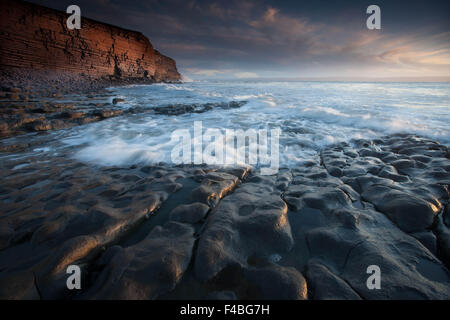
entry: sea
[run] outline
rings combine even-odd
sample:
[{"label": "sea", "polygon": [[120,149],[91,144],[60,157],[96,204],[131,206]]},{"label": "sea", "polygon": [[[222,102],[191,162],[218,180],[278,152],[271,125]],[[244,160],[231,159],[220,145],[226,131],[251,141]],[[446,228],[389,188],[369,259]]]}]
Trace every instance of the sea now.
[{"label": "sea", "polygon": [[[161,163],[173,164],[173,150],[181,142],[174,138],[174,132],[182,130],[192,132],[192,149],[199,138],[194,135],[194,126],[200,123],[203,134],[208,130],[224,133],[228,130],[268,130],[279,129],[278,146],[280,167],[292,167],[317,156],[322,148],[335,143],[346,142],[350,144],[357,139],[374,139],[397,133],[415,134],[430,138],[446,145],[450,145],[450,83],[353,82],[286,81],[272,80],[207,80],[170,84],[136,85],[108,88],[106,95],[94,98],[95,103],[111,103],[115,97],[124,100],[114,106],[125,110],[138,107],[142,110],[179,105],[198,105],[209,104],[213,106],[211,110],[202,113],[190,112],[178,115],[157,114],[153,112],[130,113],[98,122],[51,132],[44,136],[46,141],[20,155],[25,157],[27,153],[63,154],[83,162],[101,166],[122,166]],[[63,102],[78,104],[88,103],[85,96],[73,95],[62,98]],[[42,139],[42,135],[29,134],[8,139],[13,141]],[[213,107],[235,101],[242,102],[242,106],[238,108]],[[226,144],[220,136],[210,140],[225,148]]]}]

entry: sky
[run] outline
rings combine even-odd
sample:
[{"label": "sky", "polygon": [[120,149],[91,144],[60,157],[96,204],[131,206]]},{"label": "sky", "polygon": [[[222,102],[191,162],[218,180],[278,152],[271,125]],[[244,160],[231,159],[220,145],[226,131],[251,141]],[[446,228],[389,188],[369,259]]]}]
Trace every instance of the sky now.
[{"label": "sky", "polygon": [[[308,0],[275,1],[251,0],[206,1],[202,0],[69,0],[35,0],[30,2],[65,11],[68,5],[75,4],[80,7],[82,16],[141,32],[148,37],[158,51],[176,60],[178,69],[186,79],[301,78],[333,78],[340,79],[363,78],[385,79],[392,78],[405,78],[450,77],[450,1],[378,0],[363,1],[355,0]],[[381,11],[381,29],[368,30],[366,21],[370,15],[366,13],[367,6],[377,4]]]}]

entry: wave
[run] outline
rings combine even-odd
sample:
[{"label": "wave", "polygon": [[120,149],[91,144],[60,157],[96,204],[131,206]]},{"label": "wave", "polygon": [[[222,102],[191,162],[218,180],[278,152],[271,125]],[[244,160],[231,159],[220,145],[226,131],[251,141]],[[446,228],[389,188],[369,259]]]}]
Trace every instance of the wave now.
[{"label": "wave", "polygon": [[233,129],[243,129],[280,128],[280,165],[293,166],[315,156],[320,149],[329,144],[363,138],[371,139],[394,133],[414,133],[434,139],[446,144],[450,144],[449,119],[450,84],[419,84],[353,83],[251,82],[209,82],[203,81],[177,84],[163,84],[115,88],[113,96],[124,97],[136,110],[175,105],[205,106],[209,104],[221,106],[233,101],[246,100],[246,104],[238,108],[208,108],[207,113],[196,112],[197,108],[193,108],[191,112],[184,112],[172,117],[167,117],[167,108],[159,112],[136,113],[90,125],[82,130],[73,129],[63,141],[77,149],[74,156],[83,161],[107,165],[122,165],[142,162],[153,163],[169,161],[173,145],[169,143],[171,133],[180,128],[192,130],[194,121],[202,121],[204,128]]}]

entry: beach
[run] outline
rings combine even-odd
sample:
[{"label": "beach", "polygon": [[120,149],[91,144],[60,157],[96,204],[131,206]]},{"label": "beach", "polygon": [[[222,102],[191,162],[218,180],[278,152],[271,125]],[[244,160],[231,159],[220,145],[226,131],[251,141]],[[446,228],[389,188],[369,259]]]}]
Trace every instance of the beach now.
[{"label": "beach", "polygon": [[[91,92],[38,96],[23,100],[22,90],[6,90],[0,101],[2,106],[0,188],[0,298],[5,299],[450,299],[450,214],[449,203],[450,165],[448,113],[450,90],[448,83],[395,83],[274,81],[236,80],[105,87]],[[194,133],[195,122],[201,122],[203,133],[210,129],[218,131],[213,147],[227,151],[225,130],[280,129],[278,166],[273,174],[262,174],[260,169],[270,165],[261,158],[255,163],[217,163],[216,158],[203,156],[201,163],[173,163],[172,150],[178,143],[173,138],[173,132],[181,128],[191,133],[193,153],[198,138]],[[67,268],[70,264],[79,266],[83,273],[81,290],[66,290]],[[374,265],[381,269],[383,290],[372,290],[367,285],[367,268]],[[246,154],[246,147],[235,152]]]}]

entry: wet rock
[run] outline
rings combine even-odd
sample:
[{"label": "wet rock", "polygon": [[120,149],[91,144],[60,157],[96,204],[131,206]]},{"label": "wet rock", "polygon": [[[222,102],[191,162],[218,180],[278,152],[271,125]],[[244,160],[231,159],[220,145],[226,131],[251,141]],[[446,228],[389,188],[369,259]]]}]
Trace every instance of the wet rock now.
[{"label": "wet rock", "polygon": [[412,234],[412,236],[419,240],[428,250],[436,256],[437,256],[437,241],[436,237],[432,232],[428,231],[422,231],[424,232],[420,232]]},{"label": "wet rock", "polygon": [[85,106],[79,104],[75,105],[66,103],[52,103],[33,101],[26,105],[18,104],[9,105],[4,108],[0,105],[0,136],[9,136],[21,134],[31,131],[33,132],[40,131],[58,130],[77,125],[105,119],[123,114],[123,110],[111,109],[102,108],[107,104],[96,104],[94,109],[87,110]]},{"label": "wet rock", "polygon": [[99,117],[87,116],[86,117],[79,119],[79,123],[81,124],[85,124],[97,121],[99,121],[100,118]]},{"label": "wet rock", "polygon": [[17,300],[36,300],[40,299],[39,293],[35,285],[35,276],[31,272],[19,272],[3,274],[0,273],[0,299]]},{"label": "wet rock", "polygon": [[208,295],[207,298],[209,300],[237,300],[237,298],[236,294],[232,291],[217,291]]},{"label": "wet rock", "polygon": [[[235,168],[228,168],[221,170],[224,172],[228,173],[237,177],[241,180],[245,179],[245,178],[249,173],[251,169],[250,167],[246,167],[240,168],[241,167],[237,167]],[[200,171],[199,174],[201,174]]]},{"label": "wet rock", "polygon": [[181,104],[171,105],[151,108],[155,114],[170,115],[181,115],[187,113],[203,113],[212,110],[216,108],[224,109],[228,109],[239,108],[244,105],[247,101],[233,101],[229,102],[216,103],[196,104]]},{"label": "wet rock", "polygon": [[329,187],[317,188],[312,187],[306,188],[303,185],[298,187],[294,186],[290,187],[285,193],[284,198],[288,204],[294,211],[298,211],[305,207],[327,210],[344,207],[350,204],[351,200],[343,190],[336,188]]},{"label": "wet rock", "polygon": [[189,223],[196,223],[203,219],[206,215],[210,209],[206,204],[196,202],[191,204],[185,205],[180,205],[170,212],[170,219],[174,221]]},{"label": "wet rock", "polygon": [[336,226],[332,227],[327,227],[315,228],[312,230],[307,232],[306,239],[311,256],[318,257],[322,257],[326,256],[328,261],[333,261],[333,265],[337,266],[337,267],[345,265],[348,254],[357,246],[365,240],[365,237],[359,234],[353,229],[346,228],[341,226]]},{"label": "wet rock", "polygon": [[[10,190],[8,197],[14,200],[3,208],[5,215],[1,217],[2,230],[0,236],[3,249],[0,253],[0,277],[4,275],[4,286],[11,286],[6,282],[13,270],[19,269],[35,275],[42,297],[51,299],[68,297],[64,279],[66,266],[73,263],[82,264],[93,259],[104,247],[116,242],[142,222],[168,198],[168,192],[174,192],[175,179],[180,176],[176,170],[174,175],[168,170],[164,177],[158,178],[151,177],[130,180],[130,169],[120,169],[111,174],[93,173],[92,168],[63,159],[63,166],[57,156],[52,159],[51,166],[46,162],[32,162],[11,179],[3,179],[3,187]],[[45,166],[38,174],[28,175],[28,169],[33,173],[38,165]],[[25,245],[26,251],[19,249],[21,245]]]},{"label": "wet rock", "polygon": [[142,242],[134,246],[126,248],[114,247],[109,261],[105,262],[104,271],[100,274],[97,284],[85,295],[90,298],[101,299],[155,299],[173,289],[180,280],[190,261],[194,243],[194,229],[187,225],[174,222],[170,222],[162,227],[156,226]]},{"label": "wet rock", "polygon": [[444,212],[444,222],[446,226],[450,228],[450,206],[448,203]]},{"label": "wet rock", "polygon": [[7,122],[3,121],[1,122],[0,123],[0,131],[2,132],[7,131],[9,130],[9,126]]},{"label": "wet rock", "polygon": [[192,191],[191,196],[192,201],[201,202],[210,206],[210,207],[214,207],[219,201],[222,198],[236,187],[239,180],[236,176],[227,173],[221,172],[212,172],[202,177],[202,181],[200,186]]},{"label": "wet rock", "polygon": [[8,226],[6,225],[0,225],[0,250],[7,247],[9,244],[9,242],[12,237],[14,233],[14,230]]},{"label": "wet rock", "polygon": [[64,121],[57,119],[55,119],[51,121],[51,128],[54,130],[58,130],[66,128],[70,126],[71,124]]},{"label": "wet rock", "polygon": [[317,262],[311,261],[308,265],[306,274],[308,281],[310,298],[316,300],[361,300],[361,298],[345,281],[333,273],[325,266]]},{"label": "wet rock", "polygon": [[99,246],[99,241],[95,237],[89,236],[78,236],[70,239],[66,241],[58,251],[52,256],[47,269],[44,276],[47,276],[47,274],[54,275],[59,273],[65,271],[66,267],[71,264],[86,257],[90,253]]},{"label": "wet rock", "polygon": [[337,167],[331,166],[329,168],[328,166],[329,173],[333,176],[337,177],[341,177],[344,174],[342,169]]},{"label": "wet rock", "polygon": [[271,266],[257,269],[249,269],[244,271],[244,278],[249,282],[249,290],[251,293],[251,298],[258,299],[283,300],[303,300],[307,299],[308,293],[307,285],[306,281],[301,273],[295,269],[290,267]]},{"label": "wet rock", "polygon": [[50,122],[45,120],[46,121],[38,121],[31,123],[31,129],[34,131],[47,131],[52,129],[52,126]]},{"label": "wet rock", "polygon": [[[259,256],[264,257],[276,253],[289,251],[293,244],[289,222],[287,218],[287,207],[280,197],[272,180],[272,186],[265,184],[260,184],[253,181],[244,184],[235,190],[231,195],[224,198],[214,210],[210,213],[203,232],[199,241],[195,263],[195,273],[198,278],[204,280],[210,279],[227,267],[235,265],[246,266],[250,257]],[[262,247],[261,243],[266,243]]]},{"label": "wet rock", "polygon": [[[435,220],[439,214],[443,201],[448,201],[448,194],[438,184],[446,176],[438,173],[432,166],[418,167],[417,164],[396,162],[398,167],[383,162],[390,158],[392,163],[406,157],[395,155],[396,150],[392,150],[390,145],[384,151],[373,143],[361,141],[361,145],[372,149],[351,157],[344,154],[342,144],[324,149],[321,153],[322,161],[327,170],[337,166],[346,169],[340,179],[344,184],[335,184],[334,190],[341,189],[349,199],[329,194],[328,187],[334,182],[318,183],[315,175],[309,172],[318,170],[313,168],[308,170],[295,170],[293,180],[285,192],[284,197],[291,210],[288,215],[295,244],[289,254],[283,257],[283,261],[291,261],[288,255],[292,254],[296,258],[291,262],[298,269],[306,268],[308,278],[314,278],[309,269],[311,265],[320,263],[323,274],[327,270],[339,278],[323,283],[327,293],[331,290],[326,285],[339,282],[339,291],[344,287],[364,299],[444,299],[450,283],[448,271],[436,255],[443,261],[447,261],[443,253],[447,251],[446,228],[437,229],[437,254],[436,250],[436,239],[430,229],[435,228]],[[365,284],[367,279],[366,268],[370,265],[378,265],[386,274],[388,286],[378,290],[368,290]],[[310,282],[311,292],[314,296],[314,282]],[[406,138],[400,138],[396,142],[399,146]],[[328,181],[330,177],[322,176],[320,181]],[[408,170],[406,178],[399,170]],[[440,156],[433,156],[434,161],[440,161]],[[403,232],[409,232],[421,242]],[[339,292],[338,296],[345,296],[345,292]],[[329,298],[325,293],[319,298]],[[384,144],[386,140],[381,140],[377,144]],[[359,168],[359,172],[350,168]],[[380,160],[372,159],[378,156]],[[413,276],[416,272],[421,275]]]},{"label": "wet rock", "polygon": [[[25,159],[9,157],[2,162],[0,192],[2,211],[0,218],[0,296],[7,298],[82,299],[86,298],[127,299],[189,298],[194,289],[197,298],[286,299],[450,299],[448,204],[449,198],[447,181],[450,168],[445,147],[415,136],[403,135],[370,141],[361,139],[351,145],[344,143],[324,147],[319,156],[293,168],[282,168],[273,176],[252,175],[247,168],[221,168],[205,166],[143,166],[94,168],[64,157],[42,153]],[[85,276],[84,292],[75,294],[65,288],[65,267],[72,263],[80,265]],[[370,264],[381,268],[381,290],[369,290],[366,285]],[[73,121],[59,115],[52,120]],[[8,115],[20,116],[20,111]]]},{"label": "wet rock", "polygon": [[61,114],[61,118],[62,117],[70,119],[78,119],[82,118],[86,115],[85,112],[78,111],[66,111]]},{"label": "wet rock", "polygon": [[9,88],[9,92],[16,93],[21,93],[22,91],[22,89],[17,87],[13,87],[15,88]]},{"label": "wet rock", "polygon": [[436,226],[437,244],[437,253],[440,258],[449,269],[450,267],[450,230],[439,221],[437,227]]},{"label": "wet rock", "polygon": [[384,213],[405,232],[416,232],[425,230],[431,226],[435,217],[438,213],[440,208],[438,208],[434,205],[413,195],[383,186],[378,186],[377,185],[370,187],[362,193],[362,198],[367,201],[373,203],[378,210]]},{"label": "wet rock", "polygon": [[119,103],[121,102],[125,102],[125,99],[121,98],[113,98],[112,102],[114,105]]},{"label": "wet rock", "polygon": [[112,110],[104,109],[102,110],[98,110],[94,112],[94,115],[103,118],[108,118],[113,117],[119,115],[123,113],[123,110]]},{"label": "wet rock", "polygon": [[[386,225],[371,234],[370,238],[356,246],[349,252],[341,275],[363,299],[444,299],[448,294],[450,279],[448,271],[432,254],[423,250],[423,246],[411,238]],[[366,270],[369,265],[375,265],[380,267],[382,280],[380,290],[369,290],[366,285],[367,275]],[[366,226],[372,229],[373,223],[382,223],[382,216],[363,227],[366,231]]]}]

